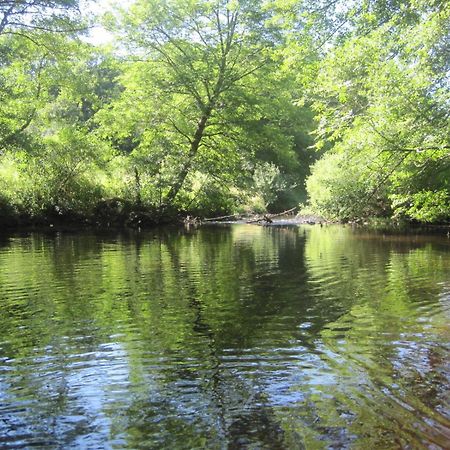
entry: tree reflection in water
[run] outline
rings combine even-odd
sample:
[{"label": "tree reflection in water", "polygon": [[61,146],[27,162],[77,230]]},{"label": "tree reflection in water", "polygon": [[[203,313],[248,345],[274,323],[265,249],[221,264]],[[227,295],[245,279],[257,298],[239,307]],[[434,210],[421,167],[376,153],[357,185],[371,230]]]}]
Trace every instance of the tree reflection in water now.
[{"label": "tree reflection in water", "polygon": [[108,446],[124,448],[308,448],[351,447],[386,448],[433,445],[444,448],[449,439],[448,368],[449,341],[450,259],[448,240],[432,237],[390,237],[356,232],[340,227],[262,227],[242,225],[184,230],[165,230],[129,235],[32,235],[8,237],[0,248],[0,400],[0,432],[3,445],[69,446]]}]

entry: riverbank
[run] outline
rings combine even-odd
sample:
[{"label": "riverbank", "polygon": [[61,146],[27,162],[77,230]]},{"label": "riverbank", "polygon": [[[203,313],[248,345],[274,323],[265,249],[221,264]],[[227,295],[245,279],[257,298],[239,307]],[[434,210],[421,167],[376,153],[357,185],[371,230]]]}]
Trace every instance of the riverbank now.
[{"label": "riverbank", "polygon": [[129,228],[133,229],[150,228],[161,225],[180,223],[187,214],[167,207],[164,211],[153,208],[149,208],[142,205],[134,204],[118,198],[104,199],[88,211],[78,211],[62,209],[58,207],[53,207],[36,213],[18,212],[12,208],[0,208],[0,227],[4,229],[51,229],[66,230],[89,229],[120,229]]},{"label": "riverbank", "polygon": [[0,230],[46,231],[53,231],[72,232],[94,230],[98,231],[142,230],[163,226],[193,226],[235,224],[250,224],[268,226],[299,225],[335,225],[339,224],[357,229],[366,229],[374,232],[389,233],[419,233],[446,234],[450,236],[450,223],[440,223],[434,224],[374,218],[363,221],[356,221],[343,224],[338,222],[328,220],[318,215],[310,214],[295,214],[295,208],[279,213],[255,214],[257,213],[238,214],[208,218],[201,217],[185,211],[173,210],[160,211],[143,208],[138,209],[122,205],[118,202],[109,201],[98,208],[94,214],[84,215],[80,213],[55,211],[37,216],[22,214],[10,215],[0,215]]}]

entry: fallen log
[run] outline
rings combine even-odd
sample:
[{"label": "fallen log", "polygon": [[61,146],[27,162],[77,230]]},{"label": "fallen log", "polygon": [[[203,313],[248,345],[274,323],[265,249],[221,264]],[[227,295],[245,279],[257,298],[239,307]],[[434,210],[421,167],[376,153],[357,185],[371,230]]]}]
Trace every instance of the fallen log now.
[{"label": "fallen log", "polygon": [[232,214],[234,215],[222,216],[211,218],[204,218],[203,221],[217,221],[229,219],[235,218],[239,218],[242,216],[239,214]]},{"label": "fallen log", "polygon": [[[256,223],[264,221],[267,223],[272,223],[272,218],[274,218],[292,213],[298,208],[296,207],[286,210],[280,213],[270,214],[265,214],[261,217],[254,219],[248,219],[245,223]],[[234,214],[232,215],[221,216],[210,218],[206,218],[202,219],[202,222],[209,222],[225,220],[230,219],[243,219],[242,214]]]},{"label": "fallen log", "polygon": [[278,217],[292,213],[298,208],[296,207],[295,207],[288,210],[279,213],[271,214],[266,214],[262,217],[255,219],[249,220],[245,223],[249,224],[254,223],[258,223],[264,221],[267,223],[273,223],[272,219]]}]

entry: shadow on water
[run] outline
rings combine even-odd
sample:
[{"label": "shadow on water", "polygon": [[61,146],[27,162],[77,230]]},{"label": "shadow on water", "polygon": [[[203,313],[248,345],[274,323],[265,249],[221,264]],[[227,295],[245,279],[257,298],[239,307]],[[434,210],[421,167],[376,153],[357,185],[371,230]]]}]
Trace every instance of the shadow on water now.
[{"label": "shadow on water", "polygon": [[341,227],[262,227],[241,225],[237,226],[205,227],[187,232],[180,229],[128,235],[42,235],[12,236],[0,250],[0,432],[2,445],[73,448],[107,446],[122,448],[340,448],[355,447],[392,448],[431,446],[444,448],[450,427],[447,391],[450,370],[448,366],[450,301],[450,256],[445,238],[393,238],[353,232]]}]

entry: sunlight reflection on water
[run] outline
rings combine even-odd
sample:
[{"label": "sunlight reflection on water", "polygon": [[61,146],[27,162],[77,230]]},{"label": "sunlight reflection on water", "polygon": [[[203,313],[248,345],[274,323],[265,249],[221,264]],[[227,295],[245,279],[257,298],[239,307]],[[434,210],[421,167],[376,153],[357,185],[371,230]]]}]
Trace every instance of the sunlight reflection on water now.
[{"label": "sunlight reflection on water", "polygon": [[445,448],[450,441],[449,362],[450,242],[443,237],[395,237],[361,233],[339,227],[265,227],[236,225],[127,235],[27,235],[10,237],[0,243],[0,446],[6,448],[318,448]]}]

